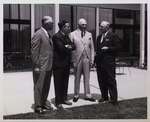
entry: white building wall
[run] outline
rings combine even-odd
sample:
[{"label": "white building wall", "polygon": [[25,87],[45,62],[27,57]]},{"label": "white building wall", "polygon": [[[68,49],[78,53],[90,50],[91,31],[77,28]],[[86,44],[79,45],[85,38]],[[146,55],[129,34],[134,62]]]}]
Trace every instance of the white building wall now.
[{"label": "white building wall", "polygon": [[[148,15],[147,13],[148,17],[147,19],[149,20],[147,20],[148,24],[148,31],[147,29],[148,34],[147,35],[148,39],[146,40],[148,40],[147,45],[147,70],[148,68],[147,75],[147,95],[148,97],[149,98],[150,98],[150,34],[149,35],[150,29],[150,13],[149,15],[150,11],[150,3],[149,3],[147,8],[149,9],[147,11]],[[148,105],[147,103],[148,106],[148,110],[147,108],[149,115],[148,113],[148,118],[150,118],[150,99],[149,99],[148,99]]]},{"label": "white building wall", "polygon": [[35,21],[34,16],[35,18],[34,12],[35,14],[34,9],[35,11],[34,4],[31,4],[31,38],[33,36],[35,28]]},{"label": "white building wall", "polygon": [[140,61],[139,65],[142,69],[144,67],[144,63],[145,55],[144,57],[145,51],[145,4],[141,4],[140,9],[140,56],[139,63]]},{"label": "white building wall", "polygon": [[55,26],[54,24],[55,28],[55,33],[58,32],[59,28],[58,29],[59,16],[59,4],[55,4],[55,17],[54,22],[55,20]]},{"label": "white building wall", "polygon": [[96,38],[99,34],[99,8],[96,8]]},{"label": "white building wall", "polygon": [[3,82],[2,84],[3,80],[3,75],[2,77],[3,73],[3,18],[2,20],[3,16],[3,6],[4,5],[0,4],[0,41],[1,39],[0,44],[0,101],[1,99],[0,104],[0,120],[2,120],[3,116],[2,112],[3,113],[2,109],[3,111],[2,107],[3,109],[3,95],[2,97],[3,93]]}]

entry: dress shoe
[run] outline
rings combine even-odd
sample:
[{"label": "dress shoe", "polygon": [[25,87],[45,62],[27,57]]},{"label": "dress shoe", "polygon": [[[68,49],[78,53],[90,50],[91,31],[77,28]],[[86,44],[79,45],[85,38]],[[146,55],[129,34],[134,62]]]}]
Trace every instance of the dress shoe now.
[{"label": "dress shoe", "polygon": [[63,106],[61,105],[63,104],[57,104],[56,106],[57,110],[64,110]]},{"label": "dress shoe", "polygon": [[44,105],[43,104],[42,109],[49,110],[53,110],[53,108],[49,105]]},{"label": "dress shoe", "polygon": [[67,100],[66,100],[62,103],[68,105],[72,105],[72,103]]},{"label": "dress shoe", "polygon": [[38,107],[36,108],[35,108],[34,112],[39,114],[43,114],[43,111],[42,107]]},{"label": "dress shoe", "polygon": [[83,99],[93,102],[97,101],[93,98],[91,97],[89,97],[91,98],[86,97],[86,98]]},{"label": "dress shoe", "polygon": [[108,99],[106,99],[102,98],[97,101],[100,103],[104,103],[108,102]]},{"label": "dress shoe", "polygon": [[73,102],[77,102],[79,98],[80,97],[74,97],[73,100]]}]

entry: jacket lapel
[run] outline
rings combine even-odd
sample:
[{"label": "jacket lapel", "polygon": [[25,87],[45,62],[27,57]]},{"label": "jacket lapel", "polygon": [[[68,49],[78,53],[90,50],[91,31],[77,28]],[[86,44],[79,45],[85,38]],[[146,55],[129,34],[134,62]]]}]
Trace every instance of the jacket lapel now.
[{"label": "jacket lapel", "polygon": [[54,46],[53,45],[52,39],[50,34],[48,32],[48,35],[41,29],[42,32],[44,37],[45,37],[45,42],[47,39],[50,45],[50,46]]},{"label": "jacket lapel", "polygon": [[65,45],[66,43],[65,35],[63,35],[59,30],[58,34],[59,32],[59,36],[60,38],[62,43]]},{"label": "jacket lapel", "polygon": [[[109,36],[110,32],[109,32],[103,37],[103,41],[99,43],[102,45],[105,44],[107,38],[109,38]],[[102,38],[102,35],[101,36]],[[100,39],[101,39],[101,38],[100,37]]]}]

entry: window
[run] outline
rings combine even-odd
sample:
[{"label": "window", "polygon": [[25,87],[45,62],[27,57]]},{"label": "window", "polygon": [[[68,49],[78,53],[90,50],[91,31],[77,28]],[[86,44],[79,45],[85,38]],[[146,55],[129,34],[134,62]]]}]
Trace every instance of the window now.
[{"label": "window", "polygon": [[30,5],[26,4],[18,5],[20,4],[4,4],[4,72],[13,71],[18,71],[26,70],[31,68],[30,54],[30,50],[31,32],[31,24],[30,17],[31,19],[30,10]]},{"label": "window", "polygon": [[99,22],[104,21],[104,20],[110,22],[111,25],[112,23],[112,18],[113,14],[112,13],[112,9],[108,9],[100,8],[99,11]]},{"label": "window", "polygon": [[114,9],[113,12],[113,19],[114,21],[113,28],[118,36],[121,38],[122,49],[120,53],[121,56],[134,56],[138,57],[139,53],[139,48],[138,49],[137,51],[137,47],[139,47],[139,33],[140,30],[139,25],[140,24],[139,21],[140,17],[139,15],[139,11],[137,10],[126,10]]},{"label": "window", "polygon": [[60,15],[59,19],[61,20],[59,21],[64,20],[68,20],[71,24],[71,13],[72,15],[71,10],[71,6],[67,5],[60,5],[60,10],[59,11]]}]

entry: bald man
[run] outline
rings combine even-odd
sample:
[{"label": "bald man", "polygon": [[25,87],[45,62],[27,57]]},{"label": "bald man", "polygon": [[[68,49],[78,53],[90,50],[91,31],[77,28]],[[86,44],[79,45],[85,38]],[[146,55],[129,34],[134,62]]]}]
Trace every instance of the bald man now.
[{"label": "bald man", "polygon": [[48,16],[44,16],[42,20],[42,27],[38,30],[35,33],[31,41],[31,51],[33,66],[33,72],[34,90],[34,98],[35,106],[34,110],[36,114],[37,113],[42,114],[44,109],[49,110],[51,109],[50,105],[48,104],[47,99],[49,92],[51,79],[52,69],[53,49],[53,45],[51,37],[49,33],[48,33],[53,27],[53,22],[52,17]]},{"label": "bald man", "polygon": [[75,49],[72,54],[72,59],[74,68],[75,78],[74,84],[75,82],[74,89],[74,95],[73,102],[77,102],[79,98],[80,84],[81,75],[83,75],[84,91],[85,96],[85,100],[94,101],[95,101],[92,96],[90,92],[89,79],[90,81],[90,67],[92,66],[94,59],[94,48],[93,43],[92,34],[86,30],[87,25],[87,21],[83,18],[80,18],[78,22],[78,29],[72,32],[70,37],[75,46]]},{"label": "bald man", "polygon": [[[115,76],[115,59],[117,50],[120,48],[120,41],[117,35],[111,32],[110,29],[110,23],[106,21],[102,21],[100,24],[100,30],[101,34],[97,37],[97,45],[95,61],[96,61],[97,74],[99,86],[101,91],[101,95],[102,95],[101,99],[99,99],[99,102],[108,102],[108,101],[114,105],[117,105],[118,103],[118,97],[117,86]],[[110,97],[110,102],[109,99],[109,95]]]}]

